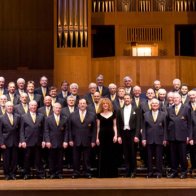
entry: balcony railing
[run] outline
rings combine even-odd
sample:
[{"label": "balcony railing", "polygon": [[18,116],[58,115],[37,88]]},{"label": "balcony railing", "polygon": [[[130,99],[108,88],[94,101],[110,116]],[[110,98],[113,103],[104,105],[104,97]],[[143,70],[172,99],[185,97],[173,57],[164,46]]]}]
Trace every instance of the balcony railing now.
[{"label": "balcony railing", "polygon": [[142,12],[172,12],[170,11],[179,12],[195,12],[196,10],[196,0],[92,0],[92,12]]}]

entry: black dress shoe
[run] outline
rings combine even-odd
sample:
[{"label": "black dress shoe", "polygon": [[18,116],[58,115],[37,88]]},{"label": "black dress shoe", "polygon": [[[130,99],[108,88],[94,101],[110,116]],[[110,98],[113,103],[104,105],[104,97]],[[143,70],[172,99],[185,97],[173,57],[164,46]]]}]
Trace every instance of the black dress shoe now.
[{"label": "black dress shoe", "polygon": [[156,176],[157,180],[158,179],[162,178],[162,176],[163,175],[159,174],[157,175]]},{"label": "black dress shoe", "polygon": [[22,179],[26,180],[30,179],[30,176],[28,175],[24,175],[24,178]]},{"label": "black dress shoe", "polygon": [[12,180],[16,180],[16,176],[14,175],[10,175],[10,177]]},{"label": "black dress shoe", "polygon": [[37,175],[37,179],[45,179],[45,176],[43,175]]},{"label": "black dress shoe", "polygon": [[72,175],[72,179],[76,179],[80,177],[78,176],[80,175],[74,174]]},{"label": "black dress shoe", "polygon": [[136,176],[136,174],[135,173],[131,173],[130,176],[130,178],[135,178]]},{"label": "black dress shoe", "polygon": [[184,179],[187,178],[187,173],[183,173],[180,175],[180,179]]},{"label": "black dress shoe", "polygon": [[63,175],[62,174],[58,174],[57,177],[59,179],[63,179]]},{"label": "black dress shoe", "polygon": [[166,177],[169,178],[174,178],[178,177],[178,174],[175,172],[171,173]]},{"label": "black dress shoe", "polygon": [[56,177],[56,175],[55,174],[51,174],[50,177],[50,179],[55,179]]},{"label": "black dress shoe", "polygon": [[5,175],[5,180],[11,180],[11,177],[9,175]]},{"label": "black dress shoe", "polygon": [[149,173],[146,177],[147,178],[153,178],[153,173]]}]

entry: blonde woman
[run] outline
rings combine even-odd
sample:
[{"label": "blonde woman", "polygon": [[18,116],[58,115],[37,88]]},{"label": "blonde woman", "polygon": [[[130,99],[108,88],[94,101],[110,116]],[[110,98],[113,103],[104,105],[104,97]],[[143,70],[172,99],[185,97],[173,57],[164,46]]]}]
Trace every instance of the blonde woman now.
[{"label": "blonde woman", "polygon": [[98,176],[101,177],[116,177],[118,173],[117,170],[117,162],[115,154],[115,144],[117,141],[117,134],[116,117],[115,113],[113,111],[113,107],[111,101],[107,98],[102,98],[100,102],[99,108],[97,116],[97,138],[96,143],[99,147],[99,171]]}]

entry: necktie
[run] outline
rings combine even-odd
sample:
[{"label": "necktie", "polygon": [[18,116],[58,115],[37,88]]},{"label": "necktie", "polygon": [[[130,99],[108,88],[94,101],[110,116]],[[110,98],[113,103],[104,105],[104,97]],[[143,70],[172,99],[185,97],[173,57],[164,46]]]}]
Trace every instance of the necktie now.
[{"label": "necktie", "polygon": [[3,107],[0,109],[2,110],[2,114],[5,114],[5,108]]},{"label": "necktie", "polygon": [[84,112],[81,112],[80,115],[80,120],[82,124],[84,121]]},{"label": "necktie", "polygon": [[14,95],[13,94],[9,94],[10,96],[10,100],[13,104],[14,99]]},{"label": "necktie", "polygon": [[56,98],[52,98],[52,107],[56,101]]},{"label": "necktie", "polygon": [[98,110],[99,106],[96,102],[95,105],[95,110],[97,114],[98,112]]},{"label": "necktie", "polygon": [[59,126],[59,116],[55,115],[55,118],[57,126]]},{"label": "necktie", "polygon": [[34,95],[33,94],[29,94],[30,101],[34,100]]},{"label": "necktie", "polygon": [[124,101],[122,100],[120,100],[120,107],[122,108],[124,105]]},{"label": "necktie", "polygon": [[177,106],[175,106],[175,114],[178,115],[179,111],[179,107]]},{"label": "necktie", "polygon": [[42,88],[42,93],[44,98],[46,95],[46,88]]},{"label": "necktie", "polygon": [[139,98],[135,98],[136,106],[139,107]]},{"label": "necktie", "polygon": [[36,119],[36,114],[35,113],[31,113],[31,116],[34,123],[35,123]]},{"label": "necktie", "polygon": [[102,86],[99,86],[99,90],[101,96],[102,94]]},{"label": "necktie", "polygon": [[11,125],[13,125],[13,115],[12,114],[8,114],[8,117]]},{"label": "necktie", "polygon": [[155,91],[156,98],[158,98],[158,91]]},{"label": "necktie", "polygon": [[193,112],[194,111],[196,110],[196,103],[192,103]]},{"label": "necktie", "polygon": [[23,104],[23,107],[26,114],[28,111],[28,109],[27,104]]},{"label": "necktie", "polygon": [[74,108],[72,107],[69,108],[71,114],[72,113],[74,112]]},{"label": "necktie", "polygon": [[186,96],[182,96],[182,102],[184,105],[186,98]]},{"label": "necktie", "polygon": [[46,107],[46,116],[49,116],[50,112],[50,108],[48,107]]},{"label": "necktie", "polygon": [[0,96],[3,95],[3,91],[4,90],[0,89]]},{"label": "necktie", "polygon": [[155,112],[152,112],[153,120],[155,122],[156,122],[157,116]]},{"label": "necktie", "polygon": [[151,110],[151,104],[152,103],[148,102],[149,109]]},{"label": "necktie", "polygon": [[111,95],[111,100],[114,101],[115,97],[115,95]]}]

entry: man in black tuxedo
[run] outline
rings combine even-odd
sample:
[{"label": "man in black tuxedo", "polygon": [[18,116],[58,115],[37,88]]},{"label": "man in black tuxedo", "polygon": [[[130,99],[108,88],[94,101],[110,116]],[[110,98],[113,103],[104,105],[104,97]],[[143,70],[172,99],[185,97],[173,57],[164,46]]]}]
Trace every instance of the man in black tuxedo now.
[{"label": "man in black tuxedo", "polygon": [[28,99],[28,95],[25,93],[21,93],[20,98],[20,104],[14,106],[14,112],[20,115],[22,115],[28,112],[29,108],[28,110],[28,102],[27,104]]},{"label": "man in black tuxedo", "polygon": [[44,139],[46,147],[49,149],[49,160],[50,178],[52,179],[56,178],[61,179],[63,178],[63,148],[67,148],[68,146],[68,141],[67,122],[67,118],[61,114],[62,107],[60,103],[54,103],[53,108],[53,114],[46,118],[45,122]]},{"label": "man in black tuxedo", "polygon": [[152,110],[145,113],[144,116],[142,132],[142,144],[147,147],[147,151],[148,173],[147,177],[149,178],[153,177],[153,157],[155,157],[156,161],[156,178],[161,178],[162,176],[163,156],[163,145],[166,145],[167,135],[166,128],[167,130],[166,123],[166,113],[162,111],[159,111],[159,102],[158,100],[154,98],[151,102],[151,106]]},{"label": "man in black tuxedo", "polygon": [[45,96],[49,95],[48,79],[46,76],[42,76],[40,79],[40,87],[36,88],[35,90],[35,94],[37,94],[41,95],[41,105],[43,105],[44,99]]},{"label": "man in black tuxedo", "polygon": [[6,95],[1,95],[0,98],[0,115],[6,114],[5,113],[6,110],[5,109],[5,103],[7,102],[7,98]]},{"label": "man in black tuxedo", "polygon": [[117,88],[116,84],[112,83],[110,83],[108,87],[109,91],[109,95],[106,97],[109,98],[113,103],[117,98]]},{"label": "man in black tuxedo", "polygon": [[167,126],[168,134],[168,139],[170,146],[171,163],[171,167],[172,171],[171,172],[168,176],[168,178],[174,178],[178,176],[178,166],[180,163],[181,169],[181,173],[180,178],[182,179],[187,177],[187,167],[186,150],[187,144],[192,138],[191,116],[191,112],[190,107],[181,103],[181,98],[180,94],[175,92],[174,95],[174,106],[170,107],[168,110],[168,119],[167,123],[168,127]]},{"label": "man in black tuxedo", "polygon": [[136,174],[136,145],[139,141],[140,123],[140,113],[139,109],[133,107],[131,103],[132,99],[130,94],[126,94],[124,97],[124,101],[125,103],[124,107],[119,110],[117,114],[117,124],[119,132],[119,139],[122,140],[123,150],[124,157],[126,166],[126,177],[129,177],[134,178]]},{"label": "man in black tuxedo", "polygon": [[137,108],[141,109],[141,103],[146,99],[142,98],[142,96],[141,87],[136,85],[136,86],[133,87],[133,92],[132,101],[132,105]]},{"label": "man in black tuxedo", "polygon": [[161,82],[159,80],[155,80],[153,83],[153,87],[155,94],[155,96],[158,100],[158,92],[161,87]]},{"label": "man in black tuxedo", "polygon": [[55,86],[51,86],[49,92],[49,94],[52,100],[52,105],[53,107],[54,103],[60,103],[62,107],[66,107],[67,105],[67,103],[65,99],[61,98],[60,99],[57,95],[57,88]]},{"label": "man in black tuxedo", "polygon": [[1,76],[0,77],[0,96],[3,95],[7,94],[8,91],[7,90],[5,87],[5,78]]},{"label": "man in black tuxedo", "polygon": [[72,176],[72,178],[76,178],[80,176],[80,166],[81,156],[83,152],[84,170],[85,175],[87,178],[91,178],[90,163],[90,154],[91,148],[95,147],[96,137],[96,117],[94,113],[88,111],[87,108],[87,104],[86,100],[83,98],[79,100],[78,108],[80,109],[70,115],[69,122],[69,142],[70,146],[73,146],[73,162],[74,172]]},{"label": "man in black tuxedo", "polygon": [[89,92],[84,96],[85,100],[86,98],[87,104],[91,104],[95,102],[94,101],[93,96],[96,91],[97,87],[96,83],[90,83],[89,86]]},{"label": "man in black tuxedo", "polygon": [[168,105],[167,100],[167,93],[165,89],[164,88],[160,88],[158,91],[158,95],[159,105],[159,110],[164,111],[167,115],[167,103]]},{"label": "man in black tuxedo", "polygon": [[77,107],[80,97],[78,93],[79,89],[79,85],[76,83],[71,83],[70,86],[70,96],[71,94],[74,98],[75,100],[75,104]]},{"label": "man in black tuxedo", "polygon": [[188,104],[189,102],[189,98],[188,93],[189,89],[188,91],[188,85],[186,84],[182,84],[180,89],[180,93],[182,100],[182,104]]},{"label": "man in black tuxedo", "polygon": [[112,102],[113,104],[114,109],[116,112],[120,109],[124,107],[124,103],[125,89],[124,87],[119,87],[117,93],[117,99],[116,99]]},{"label": "man in black tuxedo", "polygon": [[125,91],[126,94],[128,94],[132,95],[133,91],[132,82],[133,82],[131,77],[129,76],[125,76],[123,79]]},{"label": "man in black tuxedo", "polygon": [[16,87],[14,82],[9,82],[8,85],[8,93],[6,94],[8,102],[9,101],[10,101],[15,105],[19,104],[20,102],[20,96],[15,93]]},{"label": "man in black tuxedo", "polygon": [[9,101],[5,103],[6,113],[0,117],[0,145],[2,149],[3,155],[3,166],[5,178],[6,180],[15,179],[16,179],[17,159],[17,158],[19,139],[19,138],[20,116],[18,114],[14,114],[13,109],[14,107],[12,102]]},{"label": "man in black tuxedo", "polygon": [[100,93],[101,97],[107,97],[109,95],[109,91],[108,87],[104,86],[104,79],[103,75],[100,74],[96,79],[97,87],[97,91]]},{"label": "man in black tuxedo", "polygon": [[47,117],[53,114],[52,104],[52,100],[50,96],[45,96],[44,99],[44,106],[38,109],[38,113],[42,113],[45,117]]},{"label": "man in black tuxedo", "polygon": [[75,105],[75,98],[71,95],[70,94],[67,98],[67,107],[62,108],[62,115],[67,116],[65,117],[69,118],[70,114],[77,110],[77,107]]},{"label": "man in black tuxedo", "polygon": [[94,102],[94,103],[89,104],[87,108],[88,110],[96,114],[98,113],[99,105],[101,98],[100,93],[99,92],[95,92],[93,96]]},{"label": "man in black tuxedo", "polygon": [[22,78],[18,78],[16,83],[17,85],[16,94],[20,96],[21,94],[26,92],[25,89],[25,80]]},{"label": "man in black tuxedo", "polygon": [[37,102],[38,106],[38,108],[43,106],[42,100],[42,96],[38,94],[35,94],[35,85],[34,81],[28,81],[27,84],[27,89],[26,89],[28,97],[27,99],[27,103],[28,103],[33,100],[35,100]]},{"label": "man in black tuxedo", "polygon": [[59,98],[66,99],[70,94],[69,89],[68,91],[69,87],[69,83],[65,80],[61,83],[61,90],[58,94],[57,97]]},{"label": "man in black tuxedo", "polygon": [[35,166],[37,174],[37,178],[41,178],[41,179],[45,178],[41,161],[41,148],[44,147],[43,137],[44,121],[44,116],[40,113],[37,112],[37,102],[34,100],[29,102],[29,112],[21,116],[20,138],[20,142],[19,147],[21,147],[25,149],[24,158],[24,178],[25,180],[30,178],[30,174],[31,160]]}]

